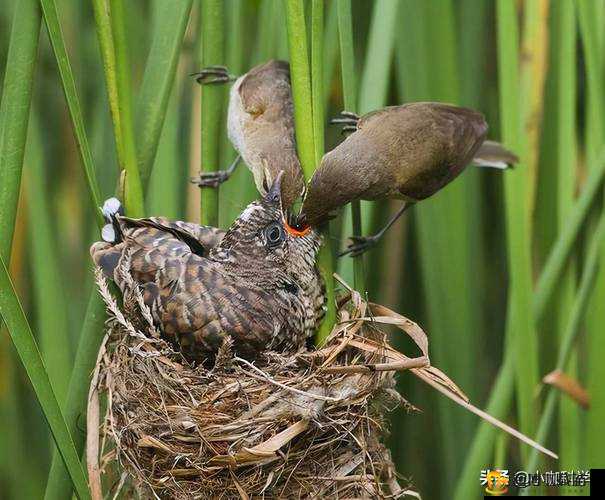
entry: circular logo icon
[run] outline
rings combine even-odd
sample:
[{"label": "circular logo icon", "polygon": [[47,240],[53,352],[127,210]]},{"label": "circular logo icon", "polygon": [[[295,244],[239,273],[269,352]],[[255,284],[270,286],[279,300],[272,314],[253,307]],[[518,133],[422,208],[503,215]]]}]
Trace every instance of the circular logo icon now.
[{"label": "circular logo icon", "polygon": [[499,470],[489,470],[485,478],[486,480],[486,486],[485,490],[488,494],[496,496],[506,494],[508,491],[509,480],[508,475]]}]

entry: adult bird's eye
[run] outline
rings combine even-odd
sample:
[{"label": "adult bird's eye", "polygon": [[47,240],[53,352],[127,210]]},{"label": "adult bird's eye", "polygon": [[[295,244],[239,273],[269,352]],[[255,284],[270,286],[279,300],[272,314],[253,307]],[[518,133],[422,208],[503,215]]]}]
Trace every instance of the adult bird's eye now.
[{"label": "adult bird's eye", "polygon": [[285,234],[282,225],[278,223],[274,223],[265,229],[265,235],[268,246],[273,246],[277,245],[283,241],[285,237]]}]

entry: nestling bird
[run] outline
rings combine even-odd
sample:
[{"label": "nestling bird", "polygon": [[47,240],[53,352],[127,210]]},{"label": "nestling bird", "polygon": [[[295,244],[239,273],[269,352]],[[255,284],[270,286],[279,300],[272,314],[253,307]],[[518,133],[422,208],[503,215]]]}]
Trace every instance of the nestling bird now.
[{"label": "nestling bird", "polygon": [[349,122],[354,131],[341,144],[325,155],[309,183],[299,218],[300,223],[316,226],[333,216],[335,210],[354,200],[376,200],[386,198],[401,198],[405,203],[382,231],[371,237],[355,238],[346,253],[359,254],[374,244],[403,212],[409,206],[434,194],[458,176],[468,164],[504,168],[517,161],[516,157],[497,143],[485,140],[488,127],[482,114],[472,110],[442,103],[420,102],[385,108],[365,115],[359,119],[349,114],[348,118],[339,122]]},{"label": "nestling bird", "polygon": [[[254,68],[236,80],[230,92],[228,116],[228,136],[241,157],[252,172],[257,189],[261,194],[265,194],[279,172],[284,171],[285,175],[282,181],[282,196],[284,207],[288,207],[302,194],[304,179],[300,162],[297,154],[294,127],[293,106],[290,82],[289,66],[287,62],[272,60]],[[197,74],[197,81],[202,84],[226,83],[234,78],[227,73],[226,67],[210,67]],[[239,156],[228,169],[209,174],[204,172],[196,182],[200,185],[207,186],[215,186],[224,181],[230,176],[238,162]]]},{"label": "nestling bird", "polygon": [[301,232],[294,230],[287,224],[281,196],[281,182],[283,174],[279,174],[264,197],[248,205],[226,232],[214,228],[181,222],[171,222],[162,218],[130,219],[117,214],[116,202],[106,203],[105,215],[110,218],[112,230],[104,230],[104,235],[113,241],[98,242],[92,245],[91,254],[95,263],[123,289],[123,279],[117,268],[126,251],[130,256],[130,271],[152,313],[154,319],[164,336],[178,345],[187,358],[198,361],[211,359],[228,335],[234,340],[233,347],[239,355],[251,358],[268,348],[284,351],[300,349],[314,332],[323,314],[323,286],[314,261],[320,244],[319,234],[309,228]]}]

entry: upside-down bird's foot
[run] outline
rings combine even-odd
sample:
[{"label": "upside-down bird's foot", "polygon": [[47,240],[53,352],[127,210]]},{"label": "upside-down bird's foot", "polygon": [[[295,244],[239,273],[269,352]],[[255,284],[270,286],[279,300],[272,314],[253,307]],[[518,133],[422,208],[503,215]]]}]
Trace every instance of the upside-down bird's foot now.
[{"label": "upside-down bird's foot", "polygon": [[375,245],[379,241],[380,237],[376,235],[364,237],[365,236],[353,236],[349,238],[351,242],[344,251],[339,254],[339,257],[344,257],[342,256],[348,255],[351,257],[356,257],[364,253]]},{"label": "upside-down bird's foot", "polygon": [[208,187],[217,188],[221,184],[228,180],[231,174],[232,173],[225,170],[221,170],[213,172],[203,172],[197,177],[191,179],[191,182],[195,184],[199,187]]},{"label": "upside-down bird's foot", "polygon": [[349,132],[353,132],[357,130],[357,125],[360,118],[356,113],[346,111],[342,111],[338,117],[330,120],[330,124],[337,125],[343,125],[341,132],[343,134]]},{"label": "upside-down bird's foot", "polygon": [[208,85],[223,84],[233,81],[237,78],[229,73],[227,67],[223,66],[209,66],[203,69],[200,72],[190,75],[195,77],[198,84],[203,85]]},{"label": "upside-down bird's foot", "polygon": [[217,188],[221,184],[230,178],[230,177],[234,172],[241,160],[241,155],[238,154],[227,169],[210,172],[200,172],[199,177],[193,178],[190,181],[200,187],[208,187]]}]

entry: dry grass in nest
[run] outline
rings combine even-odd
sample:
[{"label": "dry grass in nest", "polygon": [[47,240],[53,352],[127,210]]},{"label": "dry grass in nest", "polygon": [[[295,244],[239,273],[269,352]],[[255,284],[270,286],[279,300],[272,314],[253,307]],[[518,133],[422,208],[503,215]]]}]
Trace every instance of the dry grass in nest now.
[{"label": "dry grass in nest", "polygon": [[[106,341],[101,349],[89,396],[87,456],[93,498],[101,498],[101,475],[116,460],[126,472],[114,491],[130,482],[143,498],[396,498],[419,495],[400,485],[388,450],[382,442],[387,432],[385,414],[400,404],[413,408],[395,391],[394,371],[407,370],[470,410],[479,413],[449,378],[428,363],[426,335],[415,323],[384,307],[365,302],[353,290],[339,308],[340,320],[321,350],[287,355],[266,351],[253,363],[235,356],[229,343],[224,344],[213,367],[192,366],[168,343],[161,339],[139,292],[131,278],[120,307],[109,293],[105,279],[97,272],[97,280],[109,312]],[[390,346],[380,324],[393,324],[413,338],[423,355],[409,358]],[[99,395],[106,401],[106,415],[99,427]]]}]

